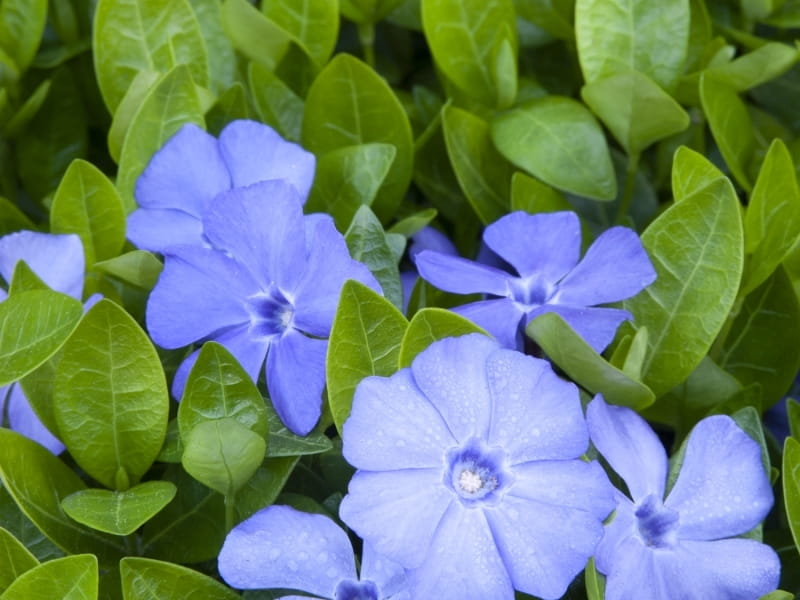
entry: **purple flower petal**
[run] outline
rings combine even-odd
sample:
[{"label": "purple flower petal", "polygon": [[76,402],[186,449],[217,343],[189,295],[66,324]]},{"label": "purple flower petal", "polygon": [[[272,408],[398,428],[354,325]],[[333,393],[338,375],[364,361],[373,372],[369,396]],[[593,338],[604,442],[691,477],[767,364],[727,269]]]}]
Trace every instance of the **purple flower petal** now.
[{"label": "purple flower petal", "polygon": [[[598,569],[606,575],[606,581],[605,600],[670,600],[681,597],[675,594],[675,582],[665,579],[657,553],[648,550],[638,538],[627,537],[616,547],[614,560],[609,569],[601,570],[598,556]],[[680,578],[687,577],[686,573],[682,573]],[[694,572],[693,566],[690,572]]]},{"label": "purple flower petal", "polygon": [[296,189],[303,203],[307,197],[313,181],[315,169],[315,157],[296,144],[286,141],[277,132],[265,125],[251,120],[238,120],[230,123],[221,132],[219,138],[220,152],[231,174],[234,187],[240,187],[267,180],[284,179],[290,182]]},{"label": "purple flower petal", "polygon": [[660,441],[647,423],[631,409],[606,404],[602,396],[597,395],[587,407],[587,422],[592,442],[614,470],[625,482],[634,501],[637,501],[651,494],[663,499],[668,466],[666,453]]},{"label": "purple flower petal", "polygon": [[236,526],[228,533],[218,558],[218,566],[221,577],[231,586],[240,589],[280,588],[297,589],[328,598],[333,598],[337,583],[343,579],[356,579],[356,573],[352,547],[346,533],[330,519],[321,515],[300,512],[290,507],[276,505],[261,510]]},{"label": "purple flower petal", "polygon": [[622,322],[632,319],[632,315],[625,310],[610,308],[576,307],[552,304],[547,304],[528,312],[526,324],[541,314],[552,312],[559,314],[596,352],[601,353],[613,340],[617,330]]},{"label": "purple flower petal", "polygon": [[362,581],[369,580],[375,583],[379,587],[381,599],[404,600],[410,600],[410,596],[406,590],[408,584],[405,570],[399,564],[384,557],[375,551],[369,543],[364,542],[363,547],[360,578]]},{"label": "purple flower petal", "polygon": [[127,219],[127,237],[136,247],[154,252],[164,253],[169,247],[177,245],[203,245],[203,229],[202,222],[198,217],[182,211],[173,209],[138,209],[129,215]]},{"label": "purple flower petal", "polygon": [[492,533],[516,589],[546,599],[560,598],[576,575],[583,569],[603,534],[602,523],[591,513],[552,504],[526,500],[507,495],[503,501],[503,511],[485,511]]},{"label": "purple flower petal", "polygon": [[447,509],[455,500],[451,491],[442,484],[442,469],[432,469],[413,469],[381,472],[357,471],[349,483],[348,492],[340,506],[340,518],[363,539],[369,541],[377,552],[407,568],[418,567],[425,559],[432,540],[437,533],[437,527]]},{"label": "purple flower petal", "polygon": [[463,442],[471,437],[486,438],[491,415],[491,399],[486,376],[486,358],[499,347],[496,342],[481,334],[472,334],[458,338],[446,338],[432,345],[416,357],[410,367],[417,386],[441,415],[456,441]]},{"label": "purple flower petal", "polygon": [[296,435],[307,435],[317,423],[321,413],[322,395],[325,384],[325,363],[328,341],[308,337],[294,330],[288,330],[285,334],[272,342],[267,355],[266,371],[268,391],[274,407],[282,422]]},{"label": "purple flower petal", "polygon": [[624,227],[614,227],[601,234],[588,250],[581,262],[560,282],[558,291],[551,301],[560,304],[590,306],[624,300],[637,294],[656,279],[656,273],[638,235],[633,231]]},{"label": "purple flower petal", "polygon": [[513,600],[514,594],[509,575],[498,551],[495,540],[482,510],[473,510],[463,507],[459,502],[453,502],[443,517],[428,554],[436,559],[424,562],[420,567],[409,573],[412,589],[412,598],[443,600]]},{"label": "purple flower petal", "polygon": [[0,275],[10,284],[17,262],[21,260],[47,285],[54,290],[80,300],[83,292],[85,261],[81,239],[75,234],[58,235],[28,231],[19,231],[0,238]]},{"label": "purple flower petal", "polygon": [[675,485],[664,504],[680,513],[680,523],[678,534],[681,539],[708,540],[734,536],[747,532],[763,520],[773,504],[773,494],[761,460],[760,447],[730,417],[719,415],[706,418],[699,422],[690,434],[683,463]]},{"label": "purple flower petal", "polygon": [[644,553],[644,546],[641,538],[637,536],[637,520],[634,513],[636,507],[627,496],[614,488],[613,495],[616,507],[605,528],[603,537],[598,546],[595,553],[596,566],[600,572],[607,574],[617,568],[615,564],[619,552],[625,553],[624,547],[621,551],[620,546],[627,545],[633,536],[641,548],[639,552]]},{"label": "purple flower petal", "polygon": [[440,468],[442,464],[442,449],[457,445],[441,416],[426,397],[420,392],[408,369],[403,369],[390,378],[380,377],[368,377],[361,381],[356,389],[351,413],[343,428],[343,454],[347,461],[357,468],[368,470],[386,470],[416,468]]},{"label": "purple flower petal", "polygon": [[574,212],[541,213],[533,215],[518,211],[503,217],[486,228],[483,235],[484,242],[499,256],[513,266],[521,277],[528,277],[534,275],[543,283],[554,284],[572,269],[576,264],[580,255],[581,235],[579,219]]},{"label": "purple flower petal", "polygon": [[425,249],[417,255],[415,262],[421,277],[435,286],[445,291],[458,294],[481,293],[486,293],[499,296],[506,296],[510,293],[509,288],[510,275],[496,268],[480,264],[460,257],[447,255]]},{"label": "purple flower petal", "polygon": [[14,383],[11,387],[8,397],[8,405],[7,409],[10,428],[43,446],[56,455],[64,451],[65,445],[48,430],[34,412],[20,385]]},{"label": "purple flower petal", "polygon": [[426,226],[413,235],[408,250],[409,258],[414,262],[418,254],[424,250],[430,250],[449,255],[457,256],[458,252],[455,246],[447,236],[435,228],[430,226]]},{"label": "purple flower petal", "polygon": [[499,349],[492,353],[486,362],[485,375],[492,400],[493,411],[488,439],[490,444],[503,447],[508,454],[511,464],[537,460],[577,458],[587,450],[589,438],[576,386],[557,377],[546,361],[527,356],[513,350]]},{"label": "purple flower petal", "polygon": [[519,325],[521,320],[524,316],[524,311],[517,303],[508,298],[495,299],[480,301],[456,307],[452,310],[474,322],[489,333],[505,348],[521,349],[522,341]]}]

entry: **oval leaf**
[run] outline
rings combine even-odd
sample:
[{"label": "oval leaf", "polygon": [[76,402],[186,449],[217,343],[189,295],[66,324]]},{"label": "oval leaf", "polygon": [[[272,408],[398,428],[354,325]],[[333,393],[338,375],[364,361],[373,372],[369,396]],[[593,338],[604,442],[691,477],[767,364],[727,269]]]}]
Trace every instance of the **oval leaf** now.
[{"label": "oval leaf", "polygon": [[422,309],[415,314],[409,323],[402,340],[398,363],[399,368],[409,367],[415,357],[435,341],[449,337],[455,337],[472,333],[479,333],[489,336],[487,332],[473,322],[458,314],[444,309],[431,307]]},{"label": "oval leaf", "polygon": [[4,600],[26,600],[50,598],[62,600],[94,600],[98,599],[99,574],[97,558],[90,554],[81,554],[57,559],[43,563],[21,575],[0,597]]},{"label": "oval leaf", "polygon": [[787,437],[784,443],[782,470],[783,494],[789,524],[796,547],[800,550],[800,442],[791,437]]},{"label": "oval leaf", "polygon": [[23,573],[37,566],[39,562],[29,550],[7,530],[0,526],[0,595],[15,580]]},{"label": "oval leaf", "polygon": [[225,585],[197,571],[171,563],[145,558],[128,557],[119,562],[122,581],[122,589],[124,600],[190,600],[206,598],[218,600],[236,600],[241,597]]},{"label": "oval leaf", "polygon": [[301,3],[294,0],[272,0],[262,3],[262,12],[291,36],[294,40],[319,67],[325,65],[334,49],[339,34],[339,19],[337,2],[329,0],[305,0]]}]

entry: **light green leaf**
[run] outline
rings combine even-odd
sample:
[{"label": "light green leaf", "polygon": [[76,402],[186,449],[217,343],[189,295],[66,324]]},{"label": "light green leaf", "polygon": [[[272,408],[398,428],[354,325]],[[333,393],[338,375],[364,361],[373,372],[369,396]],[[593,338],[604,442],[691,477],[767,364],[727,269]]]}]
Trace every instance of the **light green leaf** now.
[{"label": "light green leaf", "polygon": [[110,259],[117,256],[125,241],[125,215],[120,198],[114,186],[102,172],[90,163],[79,159],[72,162],[56,191],[50,213],[51,233],[75,233],[81,237],[87,267],[91,269],[95,262]]},{"label": "light green leaf", "polygon": [[796,547],[800,550],[800,442],[792,437],[787,437],[784,443],[782,469],[783,495],[788,521]]},{"label": "light green leaf", "polygon": [[518,16],[537,26],[556,38],[567,40],[574,39],[573,21],[574,17],[574,0],[515,0],[515,6]]},{"label": "light green leaf", "polygon": [[73,331],[81,318],[82,308],[80,302],[68,296],[48,290],[32,290],[17,293],[0,303],[0,386],[8,384],[21,378],[34,370],[56,353]]},{"label": "light green leaf", "polygon": [[99,577],[97,557],[90,554],[80,554],[45,562],[22,574],[0,597],[0,600],[82,600],[96,600],[98,596]]},{"label": "light green leaf", "polygon": [[5,234],[24,229],[34,230],[35,226],[31,221],[19,208],[4,197],[0,196],[0,236]]},{"label": "light green leaf", "polygon": [[158,71],[142,70],[136,74],[118,105],[108,132],[107,139],[109,152],[112,158],[118,163],[126,135],[133,119],[142,103],[161,75]]},{"label": "light green leaf", "polygon": [[29,552],[27,548],[8,531],[4,528],[0,527],[0,594],[16,579],[22,574],[38,565],[39,561]]},{"label": "light green leaf", "polygon": [[685,146],[680,146],[674,154],[671,182],[674,200],[677,203],[713,184],[719,180],[725,178],[722,172],[718,169],[701,154]]},{"label": "light green leaf", "polygon": [[[39,47],[46,22],[48,4],[47,0],[4,0],[0,5],[0,49],[4,50],[13,61],[15,67],[19,73],[25,72],[33,59]],[[0,87],[5,83],[0,75]]]},{"label": "light green leaf", "polygon": [[523,210],[533,215],[542,212],[555,212],[565,210],[572,210],[571,206],[563,195],[551,187],[519,171],[512,176],[511,193],[511,211]]},{"label": "light green leaf", "polygon": [[104,101],[110,112],[114,113],[137,74],[144,70],[166,73],[178,65],[186,65],[192,79],[199,85],[209,86],[208,55],[196,16],[187,0],[171,0],[167,3],[150,0],[98,0],[95,12],[93,32],[93,50],[97,79]]},{"label": "light green leaf", "polygon": [[590,84],[622,71],[636,70],[646,75],[667,91],[672,90],[683,70],[687,56],[690,24],[689,0],[662,0],[655,2],[648,0],[577,0],[575,7],[575,31],[579,58],[585,81]]},{"label": "light green leaf", "polygon": [[657,280],[637,295],[624,302],[624,308],[633,314],[635,324],[646,324],[649,331],[649,350],[643,366],[644,382],[659,396],[688,377],[706,354],[726,319],[736,297],[742,272],[743,254],[743,233],[738,199],[729,180],[722,178],[710,184],[666,210],[647,228],[641,239],[657,272]]},{"label": "light green leaf", "polygon": [[249,81],[255,107],[262,121],[276,129],[282,136],[291,141],[300,142],[304,105],[304,101],[294,92],[274,73],[257,62],[251,62],[248,68]]},{"label": "light green leaf", "polygon": [[236,49],[251,60],[257,61],[270,70],[274,70],[288,50],[291,39],[289,34],[245,0],[225,0],[222,6],[221,17],[223,28]]},{"label": "light green leaf", "polygon": [[120,563],[120,570],[122,581],[122,589],[124,600],[197,600],[201,599],[228,600],[236,600],[241,597],[225,585],[195,570],[171,563],[145,558],[126,557]]},{"label": "light green leaf", "polygon": [[266,459],[253,475],[237,493],[235,507],[239,519],[243,520],[266,506],[273,504],[285,485],[299,459],[295,456],[282,457]]},{"label": "light green leaf", "polygon": [[262,12],[292,37],[292,38],[320,68],[328,61],[334,49],[339,34],[339,19],[338,2],[330,0],[266,0],[262,5]]},{"label": "light green leaf", "polygon": [[496,0],[488,3],[481,0],[423,0],[422,5],[422,17],[424,32],[437,67],[463,92],[483,104],[496,108],[505,108],[514,101],[516,86],[516,63],[517,47],[515,13],[512,0]]},{"label": "light green leaf", "polygon": [[483,119],[461,109],[448,105],[442,110],[442,122],[447,150],[456,176],[463,191],[481,221],[486,225],[495,221],[508,212],[511,177],[514,169],[495,148],[491,139],[489,126]]},{"label": "light green leaf", "polygon": [[527,102],[495,118],[491,125],[492,138],[499,151],[514,164],[552,186],[575,194],[599,200],[612,200],[616,195],[616,181],[607,143],[599,124],[592,115],[581,103],[566,97],[549,96],[541,99]]},{"label": "light green leaf", "polygon": [[132,487],[125,491],[113,491],[101,489],[89,489],[77,491],[62,500],[61,505],[65,512],[74,520],[94,529],[115,535],[123,536],[130,535],[161,510],[176,496],[176,485],[166,481],[148,481]]},{"label": "light green leaf", "polygon": [[585,585],[588,600],[604,600],[605,596],[605,578],[596,569],[594,557],[589,559],[584,575]]},{"label": "light green leaf", "polygon": [[319,156],[341,147],[377,142],[395,145],[397,152],[396,157],[373,204],[373,210],[383,223],[388,222],[395,213],[410,182],[413,160],[413,145],[410,125],[405,111],[390,87],[374,70],[350,55],[340,54],[332,59],[315,80],[308,92],[302,126],[302,140],[305,147]]},{"label": "light green leaf", "polygon": [[399,310],[386,299],[362,284],[349,279],[343,286],[329,341],[326,368],[328,399],[332,415],[337,428],[341,432],[343,423],[349,415],[356,386],[365,377],[371,375],[389,376],[396,371],[402,339],[408,323]]},{"label": "light green leaf", "polygon": [[75,461],[91,476],[107,487],[123,491],[138,482],[159,454],[166,433],[169,405],[166,381],[159,357],[148,336],[125,310],[104,298],[91,308],[64,347],[54,383],[54,411],[60,435]]},{"label": "light green leaf", "polygon": [[393,10],[404,1],[402,0],[340,0],[340,9],[343,16],[359,24],[373,24],[387,16]]},{"label": "light green leaf", "polygon": [[403,337],[398,358],[398,368],[409,367],[415,357],[435,341],[449,337],[455,337],[474,333],[478,333],[489,336],[489,334],[479,326],[458,314],[441,308],[424,308],[416,313],[410,321]]},{"label": "light green leaf", "polygon": [[798,61],[798,52],[797,48],[778,42],[768,42],[754,50],[732,61],[711,67],[706,70],[707,75],[729,86],[739,93],[776,78],[791,68]]},{"label": "light green leaf", "polygon": [[230,88],[234,83],[237,75],[236,70],[236,58],[232,43],[223,30],[221,19],[222,0],[189,0],[198,22],[200,32],[206,46],[208,57],[208,67],[210,78],[210,88],[217,93]]},{"label": "light green leaf", "polygon": [[154,287],[163,268],[163,264],[152,253],[142,250],[134,250],[114,258],[94,264],[95,268],[129,284],[149,291]]}]

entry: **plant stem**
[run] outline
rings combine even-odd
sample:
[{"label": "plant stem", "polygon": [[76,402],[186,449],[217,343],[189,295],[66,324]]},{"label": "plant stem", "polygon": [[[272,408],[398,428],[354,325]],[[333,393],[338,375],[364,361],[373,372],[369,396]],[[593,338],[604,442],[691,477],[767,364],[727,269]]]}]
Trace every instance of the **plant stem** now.
[{"label": "plant stem", "polygon": [[230,532],[233,528],[235,524],[235,492],[232,492],[224,496],[225,514],[225,526],[226,532]]},{"label": "plant stem", "polygon": [[375,68],[375,56],[374,47],[375,33],[374,26],[372,23],[358,24],[358,32],[359,38],[364,54],[365,60],[370,67]]},{"label": "plant stem", "polygon": [[636,177],[640,155],[639,153],[629,155],[627,165],[622,199],[619,205],[616,220],[616,224],[622,224],[629,211],[633,199]]}]

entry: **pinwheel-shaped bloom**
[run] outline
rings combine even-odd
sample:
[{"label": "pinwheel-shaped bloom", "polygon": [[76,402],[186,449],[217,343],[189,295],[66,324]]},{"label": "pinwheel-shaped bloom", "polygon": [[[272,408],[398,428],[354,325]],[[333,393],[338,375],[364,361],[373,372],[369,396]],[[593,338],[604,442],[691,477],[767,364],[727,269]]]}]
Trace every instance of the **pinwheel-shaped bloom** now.
[{"label": "pinwheel-shaped bloom", "polygon": [[[364,545],[360,580],[356,573],[354,553],[346,533],[328,517],[301,512],[287,506],[274,505],[261,510],[232,529],[226,538],[218,559],[218,568],[221,576],[230,586],[240,589],[265,589],[276,588],[300,590],[328,600],[410,600],[404,570],[398,565],[377,555],[368,544]],[[300,600],[306,596],[282,596],[279,600]]]},{"label": "pinwheel-shaped bloom", "polygon": [[754,600],[776,588],[779,580],[780,560],[770,547],[754,540],[736,537],[756,527],[765,517],[773,503],[772,491],[762,463],[759,446],[727,416],[711,416],[699,422],[689,436],[681,469],[673,488],[665,497],[668,463],[663,446],[645,421],[629,408],[608,406],[599,395],[588,406],[587,417],[593,444],[627,485],[630,497],[618,491],[616,512],[597,550],[596,563],[598,570],[606,575],[606,599],[613,600],[635,598],[645,600],[671,600],[677,598],[692,600]]},{"label": "pinwheel-shaped bloom", "polygon": [[416,264],[422,278],[443,290],[459,294],[485,293],[491,298],[455,308],[457,312],[477,323],[497,338],[504,347],[522,349],[524,328],[532,319],[546,312],[556,312],[599,353],[611,342],[619,325],[632,316],[625,310],[595,306],[629,298],[654,281],[657,275],[636,233],[624,227],[613,227],[599,236],[579,263],[581,240],[579,218],[572,212],[532,214],[517,211],[503,217],[484,229],[483,239],[488,248],[509,265],[509,271],[493,266],[425,250],[416,257]]},{"label": "pinwheel-shaped bloom", "polygon": [[[10,284],[17,262],[22,261],[47,285],[54,290],[80,300],[83,292],[85,259],[80,238],[73,234],[65,235],[51,234],[29,231],[21,231],[0,238],[0,275]],[[64,446],[44,425],[33,410],[21,387],[17,383],[0,388],[0,423],[2,420],[4,399],[7,400],[7,415],[9,424],[12,429],[41,444],[57,455],[64,450]],[[7,293],[0,288],[0,301],[7,299]],[[87,301],[86,309],[97,300],[98,296]]]},{"label": "pinwheel-shaped bloom", "polygon": [[[165,267],[149,298],[146,314],[147,327],[155,343],[166,348],[178,348],[194,342],[213,340],[225,345],[255,381],[266,358],[266,379],[270,397],[280,418],[295,434],[306,435],[320,417],[322,392],[325,384],[325,359],[330,331],[341,288],[346,279],[355,279],[378,290],[378,285],[366,267],[351,258],[343,238],[327,215],[304,216],[297,191],[288,183],[276,180],[224,192],[203,218],[202,227],[211,247],[196,245],[171,246],[165,253]],[[198,356],[196,351],[179,368],[173,384],[173,394],[179,399],[188,373]]]},{"label": "pinwheel-shaped bloom", "polygon": [[515,589],[547,599],[561,597],[574,576],[581,571],[602,535],[602,521],[613,507],[613,490],[599,464],[579,459],[588,448],[588,434],[576,386],[557,378],[547,362],[502,347],[486,336],[474,334],[437,341],[416,357],[411,366],[388,378],[368,376],[357,387],[350,416],[343,428],[343,455],[357,469],[339,511],[344,522],[382,555],[409,569],[412,597],[439,600],[512,599]]},{"label": "pinwheel-shaped bloom", "polygon": [[296,144],[288,142],[268,126],[248,119],[230,122],[221,132],[218,139],[192,124],[186,124],[154,155],[136,182],[135,195],[139,208],[128,217],[127,236],[137,247],[160,253],[173,244],[203,244],[202,218],[214,199],[225,191],[266,180],[285,179],[295,187],[302,201],[306,199],[314,177],[315,157]]}]

